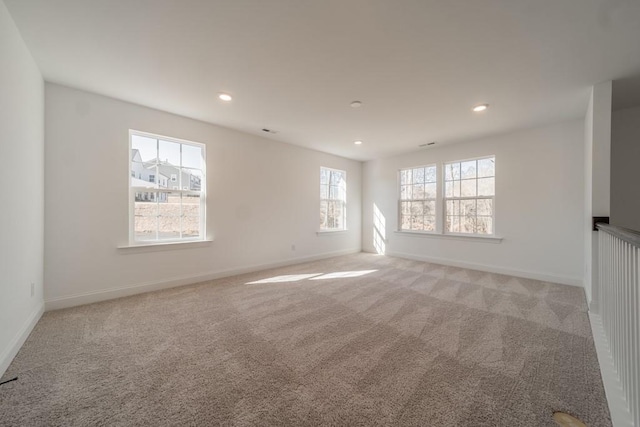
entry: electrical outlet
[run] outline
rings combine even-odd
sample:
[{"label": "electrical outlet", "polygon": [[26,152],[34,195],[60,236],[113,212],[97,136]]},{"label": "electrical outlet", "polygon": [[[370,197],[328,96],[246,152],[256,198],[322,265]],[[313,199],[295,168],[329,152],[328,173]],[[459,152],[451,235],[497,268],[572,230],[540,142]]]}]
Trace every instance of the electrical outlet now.
[{"label": "electrical outlet", "polygon": [[30,286],[31,290],[31,297],[34,297],[35,295],[35,285],[32,281]]}]

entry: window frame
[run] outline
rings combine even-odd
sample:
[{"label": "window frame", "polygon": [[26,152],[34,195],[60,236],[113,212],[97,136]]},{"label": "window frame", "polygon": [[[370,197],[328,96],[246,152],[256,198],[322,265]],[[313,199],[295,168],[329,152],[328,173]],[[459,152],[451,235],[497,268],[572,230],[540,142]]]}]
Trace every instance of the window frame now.
[{"label": "window frame", "polygon": [[[318,213],[320,213],[322,209],[322,202],[333,202],[338,201],[342,202],[342,222],[343,226],[340,228],[325,228],[322,223],[320,223],[319,232],[338,232],[347,230],[347,171],[339,169],[322,166],[320,166],[319,183],[319,206]],[[344,200],[330,198],[331,176],[329,174],[328,183],[326,184],[322,184],[322,170],[327,170],[330,172],[338,172],[343,174],[345,186],[344,191]],[[327,185],[327,199],[322,199],[322,186]],[[327,217],[328,215],[328,207],[327,209]]]},{"label": "window frame", "polygon": [[[497,172],[495,168],[497,155],[493,154],[488,155],[458,160],[458,159],[448,161],[440,160],[431,164],[410,166],[402,167],[397,170],[397,191],[398,191],[396,212],[397,216],[396,221],[396,233],[407,235],[431,237],[465,239],[475,240],[477,239],[495,242],[500,242],[504,238],[498,237],[496,223],[496,184]],[[434,231],[412,230],[402,228],[402,201],[413,201],[413,199],[402,199],[402,171],[430,167],[436,166],[436,194],[435,203],[436,207],[435,220],[435,227]],[[493,175],[486,178],[494,178],[494,190],[492,196],[458,197],[446,197],[446,183],[451,181],[445,181],[446,165],[466,162],[471,161],[478,161],[485,159],[494,159],[494,168]],[[487,234],[456,232],[450,232],[446,230],[447,210],[447,201],[454,200],[461,200],[463,199],[470,199],[474,200],[483,199],[491,199],[492,203],[492,213],[490,217],[492,221],[492,234]],[[477,193],[478,178],[476,173],[476,195]],[[489,217],[488,215],[479,215],[482,217]],[[433,200],[431,197],[423,200]],[[420,202],[423,199],[414,199]]]},{"label": "window frame", "polygon": [[[397,219],[397,230],[404,233],[438,234],[438,205],[439,201],[438,170],[438,166],[437,162],[432,164],[420,165],[401,168],[397,170],[397,186],[398,190]],[[431,198],[415,199],[413,197],[413,193],[411,199],[402,199],[402,171],[411,171],[422,168],[435,168],[435,182],[428,182],[430,183],[435,183],[436,191],[435,197]],[[434,227],[432,231],[424,230],[402,229],[402,202],[426,202],[428,201],[434,201]],[[411,185],[414,185],[413,180]]]},{"label": "window frame", "polygon": [[[496,236],[496,223],[495,219],[496,205],[496,193],[495,189],[496,179],[496,155],[488,155],[477,157],[443,162],[441,163],[442,169],[441,175],[442,179],[441,192],[442,190],[442,234],[445,235],[469,237],[487,237],[491,238]],[[478,219],[477,208],[477,201],[481,199],[485,200],[490,198],[492,207],[491,211],[492,233],[478,233],[476,224],[476,231],[472,233],[449,231],[447,229],[447,217],[452,215],[447,215],[447,202],[450,201],[476,200],[476,209],[475,218]],[[465,180],[475,179],[476,183],[476,196],[447,197],[446,186],[446,182],[455,182],[456,180],[451,181],[447,181],[445,176],[446,172],[446,166],[453,164],[460,164],[471,161],[476,161],[476,165],[478,160],[494,159],[494,171],[492,176],[482,177],[477,177],[478,168],[476,167],[476,177]],[[478,179],[494,178],[494,188],[493,195],[489,196],[482,196],[478,195]],[[457,181],[462,185],[462,171],[460,171],[460,177]],[[481,217],[490,217],[487,215],[481,215]],[[459,193],[462,194],[462,188]],[[461,217],[461,215],[456,216]]]},{"label": "window frame", "polygon": [[[129,129],[128,166],[131,172],[133,161],[131,157],[134,136],[155,139],[158,145],[160,140],[172,143],[180,144],[181,162],[177,167],[182,176],[182,169],[195,169],[182,166],[182,145],[194,146],[202,150],[202,174],[200,190],[186,190],[170,188],[159,188],[160,184],[155,178],[154,188],[144,187],[133,187],[132,180],[133,176],[129,173],[128,181],[129,229],[128,238],[129,246],[154,246],[166,244],[170,244],[207,241],[206,221],[206,183],[207,179],[206,150],[206,144],[198,142],[141,131]],[[200,214],[199,223],[199,235],[195,237],[159,238],[156,230],[156,238],[152,240],[137,240],[135,233],[135,194],[144,192],[158,194],[154,202],[158,203],[162,199],[159,195],[163,193],[169,194],[173,193],[186,194],[199,195],[199,209]],[[161,176],[157,164],[155,170],[155,177]],[[181,225],[182,223],[182,206],[181,208]],[[180,227],[180,235],[182,235],[182,227]]]}]

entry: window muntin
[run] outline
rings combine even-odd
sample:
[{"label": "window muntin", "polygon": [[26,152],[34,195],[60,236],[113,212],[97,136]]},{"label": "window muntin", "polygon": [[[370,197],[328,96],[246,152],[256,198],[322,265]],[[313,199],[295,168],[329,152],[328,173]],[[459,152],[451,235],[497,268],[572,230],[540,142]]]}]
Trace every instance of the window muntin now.
[{"label": "window muntin", "polygon": [[321,167],[320,172],[320,230],[346,230],[346,173],[345,171]]},{"label": "window muntin", "polygon": [[435,165],[404,169],[400,170],[400,200],[399,213],[400,230],[409,231],[419,231],[434,232],[436,229],[436,208],[437,186],[437,170]]},{"label": "window muntin", "polygon": [[[134,131],[130,131],[130,241],[137,244],[176,241],[205,240],[205,146],[202,144]],[[170,181],[178,184],[169,188]]]},{"label": "window muntin", "polygon": [[495,178],[495,156],[483,158],[445,163],[443,172],[444,178],[444,193],[445,233],[465,234],[494,235]]}]

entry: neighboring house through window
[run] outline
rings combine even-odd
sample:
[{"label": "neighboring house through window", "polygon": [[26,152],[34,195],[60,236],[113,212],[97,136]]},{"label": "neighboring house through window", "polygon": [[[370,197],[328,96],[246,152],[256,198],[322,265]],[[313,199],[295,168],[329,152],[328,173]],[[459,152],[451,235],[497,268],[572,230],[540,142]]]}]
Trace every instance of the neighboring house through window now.
[{"label": "neighboring house through window", "polygon": [[[205,239],[205,148],[203,144],[154,135],[136,131],[130,131],[130,241],[135,244],[165,241],[200,240]],[[176,185],[168,188],[169,177]]]},{"label": "neighboring house through window", "polygon": [[345,171],[321,167],[320,172],[320,230],[329,231],[337,231],[346,229],[346,173]]}]

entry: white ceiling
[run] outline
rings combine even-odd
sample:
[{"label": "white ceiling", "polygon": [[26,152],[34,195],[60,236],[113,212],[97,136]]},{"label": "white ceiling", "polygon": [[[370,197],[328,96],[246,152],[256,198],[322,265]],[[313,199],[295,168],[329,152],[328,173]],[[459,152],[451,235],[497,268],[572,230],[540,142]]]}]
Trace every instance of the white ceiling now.
[{"label": "white ceiling", "polygon": [[[360,160],[365,160],[413,150],[425,142],[449,143],[584,116],[591,84],[640,73],[640,0],[223,0],[4,0],[47,81],[75,87],[278,140]],[[483,114],[471,113],[472,105],[487,102],[492,107]],[[223,91],[235,96],[228,105],[217,100],[216,93]],[[355,99],[364,102],[357,110],[348,105]],[[276,136],[263,133],[262,127],[278,130]],[[359,147],[352,143],[358,138],[365,142]]]}]

